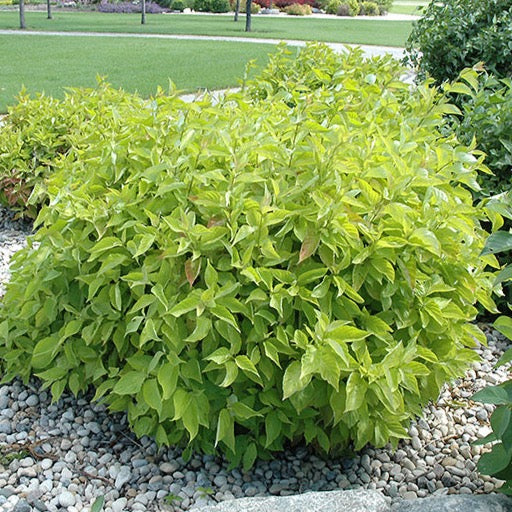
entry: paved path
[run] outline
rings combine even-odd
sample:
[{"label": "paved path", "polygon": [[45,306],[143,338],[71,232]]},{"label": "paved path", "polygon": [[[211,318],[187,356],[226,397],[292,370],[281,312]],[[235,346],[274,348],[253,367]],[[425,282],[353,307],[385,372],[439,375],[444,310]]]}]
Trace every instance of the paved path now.
[{"label": "paved path", "polygon": [[[160,34],[117,33],[103,32],[69,32],[18,30],[0,30],[0,35],[10,35],[25,36],[42,35],[64,37],[96,37],[119,38],[159,39],[182,40],[202,40],[223,41],[252,44],[263,44],[276,45],[283,42],[291,46],[305,46],[307,42],[300,40],[288,40],[240,37],[230,36],[212,36],[190,35]],[[326,44],[337,51],[343,51],[346,46],[360,46],[367,56],[380,56],[386,54],[390,54],[399,59],[403,56],[404,48],[390,47],[336,43],[326,42]]]}]

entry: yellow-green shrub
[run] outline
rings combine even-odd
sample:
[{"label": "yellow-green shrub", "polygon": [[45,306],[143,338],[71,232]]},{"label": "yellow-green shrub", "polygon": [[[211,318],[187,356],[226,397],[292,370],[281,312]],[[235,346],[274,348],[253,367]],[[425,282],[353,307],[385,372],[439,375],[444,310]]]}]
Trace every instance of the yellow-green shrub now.
[{"label": "yellow-green shrub", "polygon": [[[304,440],[325,452],[341,449],[352,441],[358,450],[369,442],[379,447],[405,436],[408,423],[448,380],[459,375],[476,356],[471,347],[484,337],[472,321],[477,298],[491,306],[488,296],[489,281],[480,255],[485,237],[468,188],[474,185],[480,162],[468,147],[438,131],[450,106],[429,84],[413,88],[399,80],[404,70],[390,58],[364,60],[358,49],[341,56],[322,46],[310,45],[295,60],[284,48],[240,94],[229,94],[217,105],[207,99],[187,105],[177,97],[160,95],[146,103],[134,96],[118,93],[123,115],[115,102],[97,111],[100,127],[93,126],[75,154],[72,150],[59,160],[44,189],[48,199],[37,220],[39,229],[26,248],[15,256],[12,276],[0,312],[0,356],[5,380],[37,375],[57,398],[67,387],[76,394],[92,385],[113,411],[124,410],[136,435],[153,435],[160,444],[180,443],[205,452],[221,451],[234,462],[250,466],[257,456],[268,457],[291,441]],[[87,111],[87,95],[80,95],[82,106]]]}]

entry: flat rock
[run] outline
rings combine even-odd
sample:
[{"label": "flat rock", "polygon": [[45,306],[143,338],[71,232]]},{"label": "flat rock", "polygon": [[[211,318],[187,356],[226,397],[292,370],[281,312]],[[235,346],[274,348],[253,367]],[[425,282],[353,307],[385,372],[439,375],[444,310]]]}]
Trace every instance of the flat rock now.
[{"label": "flat rock", "polygon": [[388,512],[389,508],[382,494],[376,491],[358,490],[313,492],[297,495],[282,497],[273,496],[269,497],[244,498],[225,501],[213,506],[194,507],[192,512],[348,512]]},{"label": "flat rock", "polygon": [[395,508],[395,512],[494,512],[512,512],[512,498],[497,494],[491,494],[487,495],[453,495],[437,497],[432,497],[405,502],[400,504]]}]

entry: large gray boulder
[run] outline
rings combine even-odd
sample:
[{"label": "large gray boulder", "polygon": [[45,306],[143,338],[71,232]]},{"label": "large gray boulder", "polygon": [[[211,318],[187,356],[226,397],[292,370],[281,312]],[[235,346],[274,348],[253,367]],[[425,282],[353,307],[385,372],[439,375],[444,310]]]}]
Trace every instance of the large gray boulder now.
[{"label": "large gray boulder", "polygon": [[403,501],[395,508],[395,512],[512,512],[512,499],[503,495],[493,494],[487,495],[453,495]]},{"label": "large gray boulder", "polygon": [[389,512],[389,508],[383,495],[376,491],[358,489],[354,490],[319,492],[311,492],[303,494],[283,497],[274,496],[268,497],[244,498],[225,501],[213,506],[193,508],[192,512]]}]

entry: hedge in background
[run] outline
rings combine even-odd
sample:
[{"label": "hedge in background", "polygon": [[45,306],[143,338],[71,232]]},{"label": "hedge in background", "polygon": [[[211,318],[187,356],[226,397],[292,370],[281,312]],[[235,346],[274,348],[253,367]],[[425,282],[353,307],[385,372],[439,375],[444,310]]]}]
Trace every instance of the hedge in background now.
[{"label": "hedge in background", "polygon": [[430,84],[413,89],[399,79],[404,70],[391,58],[364,60],[359,49],[340,56],[323,46],[310,45],[295,58],[284,48],[259,76],[215,106],[209,99],[187,105],[177,97],[160,95],[147,102],[117,91],[122,117],[115,103],[100,112],[101,128],[93,129],[80,145],[79,157],[72,150],[57,161],[44,189],[48,199],[37,220],[38,230],[27,247],[15,256],[12,276],[0,312],[0,353],[5,381],[37,375],[57,399],[66,387],[76,394],[92,386],[114,411],[126,411],[135,434],[153,436],[160,444],[180,444],[209,453],[220,450],[234,463],[250,467],[257,456],[268,457],[291,442],[305,442],[326,453],[342,449],[352,442],[357,450],[369,443],[379,447],[404,437],[409,423],[447,380],[459,375],[476,356],[471,347],[486,339],[473,323],[477,299],[493,309],[489,296],[490,280],[482,268],[495,257],[479,258],[485,237],[468,188],[474,187],[481,160],[454,138],[440,135],[444,113],[453,110]]},{"label": "hedge in background", "polygon": [[482,175],[479,180],[483,188],[482,195],[490,196],[511,190],[512,180],[512,82],[510,78],[499,80],[495,76],[481,75],[477,88],[470,91],[470,95],[465,95],[462,105],[462,116],[454,118],[453,129],[461,141],[469,144],[475,136],[479,149],[485,152],[486,156],[485,164],[493,171],[492,175]]},{"label": "hedge in background", "polygon": [[415,23],[406,45],[408,55],[407,60],[417,68],[420,80],[428,74],[440,83],[447,80],[454,80],[463,68],[472,67],[482,60],[489,72],[500,78],[512,76],[512,14],[512,0],[434,0],[424,9],[422,18]]}]

